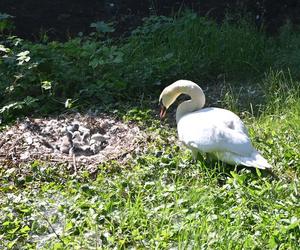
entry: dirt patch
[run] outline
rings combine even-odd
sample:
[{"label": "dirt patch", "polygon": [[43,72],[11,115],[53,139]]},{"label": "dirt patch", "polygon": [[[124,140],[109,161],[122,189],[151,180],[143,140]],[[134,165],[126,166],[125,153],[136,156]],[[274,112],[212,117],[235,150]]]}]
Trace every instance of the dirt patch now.
[{"label": "dirt patch", "polygon": [[99,116],[92,116],[76,114],[77,115],[66,115],[56,118],[34,119],[26,119],[17,123],[4,131],[0,132],[0,164],[5,165],[14,165],[38,160],[56,163],[67,163],[72,164],[75,168],[83,165],[94,166],[109,160],[116,159],[124,160],[133,152],[138,150],[139,146],[143,141],[144,135],[136,125],[132,124],[126,124],[114,118],[105,115]]}]

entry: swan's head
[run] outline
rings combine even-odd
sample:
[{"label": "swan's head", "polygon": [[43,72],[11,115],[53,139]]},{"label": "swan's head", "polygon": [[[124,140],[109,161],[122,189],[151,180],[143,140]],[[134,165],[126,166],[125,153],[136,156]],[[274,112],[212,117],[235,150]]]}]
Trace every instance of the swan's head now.
[{"label": "swan's head", "polygon": [[177,89],[171,84],[163,90],[161,94],[159,99],[160,107],[160,118],[164,118],[166,114],[167,109],[169,108],[176,99],[180,93],[177,93]]},{"label": "swan's head", "polygon": [[160,118],[163,118],[166,114],[167,109],[170,107],[180,94],[186,94],[192,97],[193,95],[197,93],[199,98],[201,99],[201,107],[204,106],[205,101],[205,97],[201,88],[195,83],[191,81],[187,80],[178,80],[165,88],[162,92],[160,96],[159,100],[161,107],[160,114]]}]

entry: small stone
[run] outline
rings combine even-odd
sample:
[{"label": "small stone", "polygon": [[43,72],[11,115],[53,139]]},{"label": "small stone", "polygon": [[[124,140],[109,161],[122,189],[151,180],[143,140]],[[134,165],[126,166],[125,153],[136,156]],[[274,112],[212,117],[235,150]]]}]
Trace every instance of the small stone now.
[{"label": "small stone", "polygon": [[30,135],[30,133],[24,133],[24,137],[25,141],[28,145],[31,145],[33,143],[33,139]]},{"label": "small stone", "polygon": [[10,130],[5,134],[9,136],[15,135],[15,132],[11,130]]},{"label": "small stone", "polygon": [[42,133],[49,133],[51,129],[51,127],[46,127],[42,129]]},{"label": "small stone", "polygon": [[25,160],[29,158],[30,157],[30,153],[27,151],[24,153],[20,154],[20,158],[21,160]]},{"label": "small stone", "polygon": [[104,120],[101,124],[100,127],[101,125],[101,129],[106,130],[110,127],[110,123],[109,125],[108,121]]},{"label": "small stone", "polygon": [[120,128],[116,125],[115,125],[113,126],[112,126],[110,130],[111,130],[112,133],[118,132],[116,131]]},{"label": "small stone", "polygon": [[26,122],[21,124],[20,124],[19,128],[20,130],[24,130],[28,129],[28,123]]}]

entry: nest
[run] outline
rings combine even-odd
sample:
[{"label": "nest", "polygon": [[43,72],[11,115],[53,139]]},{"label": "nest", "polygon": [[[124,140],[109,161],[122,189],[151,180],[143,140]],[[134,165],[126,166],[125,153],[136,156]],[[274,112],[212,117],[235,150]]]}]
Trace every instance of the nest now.
[{"label": "nest", "polygon": [[78,114],[76,115],[67,115],[56,118],[34,119],[26,119],[17,123],[4,131],[0,132],[0,165],[14,165],[29,162],[36,160],[59,163],[70,163],[75,166],[82,165],[90,165],[95,166],[108,160],[126,158],[128,154],[138,150],[138,146],[143,140],[143,135],[139,128],[133,124],[126,124],[114,118],[107,116],[91,116]]}]

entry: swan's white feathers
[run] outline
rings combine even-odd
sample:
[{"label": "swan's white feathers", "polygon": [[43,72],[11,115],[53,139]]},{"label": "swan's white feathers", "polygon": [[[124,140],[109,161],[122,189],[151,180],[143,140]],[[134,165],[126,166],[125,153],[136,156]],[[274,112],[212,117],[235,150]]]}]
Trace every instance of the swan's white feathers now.
[{"label": "swan's white feathers", "polygon": [[206,108],[202,109],[205,99],[202,89],[194,83],[186,80],[182,80],[174,83],[166,88],[161,94],[160,99],[168,107],[174,102],[178,95],[184,93],[191,96],[191,100],[181,103],[177,109],[176,116],[179,140],[187,147],[192,150],[194,156],[195,152],[208,153],[222,161],[234,165],[243,165],[251,167],[255,167],[263,169],[272,167],[267,160],[260,155],[252,145],[246,128],[240,118],[235,114],[228,110],[217,108]]},{"label": "swan's white feathers", "polygon": [[245,127],[240,124],[240,120],[236,115],[229,111],[224,112],[227,116],[224,119],[222,109],[214,108],[208,108],[206,109],[202,109],[198,111],[190,113],[184,116],[178,121],[177,128],[180,141],[187,145],[193,145],[201,151],[206,152],[213,152],[217,151],[223,152],[228,151],[240,155],[246,155],[251,154],[253,149]]}]

